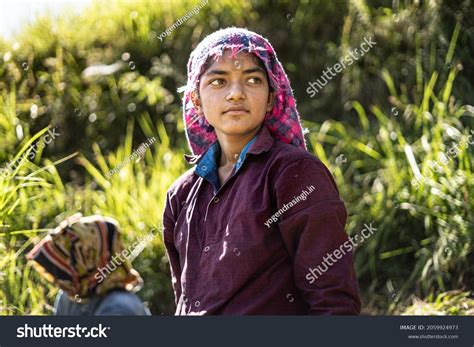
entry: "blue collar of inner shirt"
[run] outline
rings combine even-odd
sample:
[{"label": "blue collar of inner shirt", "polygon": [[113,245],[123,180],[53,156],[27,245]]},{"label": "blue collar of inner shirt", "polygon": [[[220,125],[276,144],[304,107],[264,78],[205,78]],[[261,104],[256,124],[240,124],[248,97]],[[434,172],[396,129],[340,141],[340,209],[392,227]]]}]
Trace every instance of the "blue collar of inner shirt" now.
[{"label": "blue collar of inner shirt", "polygon": [[[216,191],[220,188],[220,184],[218,174],[218,169],[217,160],[219,160],[220,150],[220,145],[217,140],[200,159],[197,163],[195,171],[198,175],[202,177],[212,183]],[[255,142],[257,135],[255,135],[245,146],[240,154],[238,159],[234,167],[232,175],[236,174],[242,166],[246,158],[246,154],[253,142]]]}]

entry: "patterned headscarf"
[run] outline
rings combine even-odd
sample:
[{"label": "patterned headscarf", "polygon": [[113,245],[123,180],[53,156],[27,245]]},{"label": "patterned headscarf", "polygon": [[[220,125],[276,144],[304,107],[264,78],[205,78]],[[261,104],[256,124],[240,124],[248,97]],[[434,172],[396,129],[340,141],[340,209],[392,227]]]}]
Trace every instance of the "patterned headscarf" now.
[{"label": "patterned headscarf", "polygon": [[131,291],[142,284],[142,280],[138,272],[133,269],[126,257],[111,259],[123,252],[123,247],[119,237],[119,225],[114,219],[96,215],[85,217],[77,214],[60,223],[54,230],[37,244],[27,255],[27,259],[34,261],[33,265],[40,274],[49,281],[56,284],[71,297],[80,298],[86,298],[96,294],[102,295],[115,288],[120,288]]},{"label": "patterned headscarf", "polygon": [[214,32],[201,41],[191,54],[187,66],[187,72],[188,78],[186,86],[179,90],[184,90],[183,109],[184,123],[186,127],[186,134],[189,145],[194,155],[199,155],[206,151],[217,139],[215,131],[205,118],[197,113],[191,99],[191,92],[199,89],[200,78],[204,71],[207,60],[211,57],[216,60],[221,57],[226,49],[230,49],[232,57],[243,51],[252,53],[262,61],[266,69],[270,84],[275,94],[275,99],[272,110],[266,114],[263,124],[267,127],[274,138],[283,142],[306,149],[306,146],[295,101],[289,80],[270,43],[260,35],[246,29],[231,27]]}]

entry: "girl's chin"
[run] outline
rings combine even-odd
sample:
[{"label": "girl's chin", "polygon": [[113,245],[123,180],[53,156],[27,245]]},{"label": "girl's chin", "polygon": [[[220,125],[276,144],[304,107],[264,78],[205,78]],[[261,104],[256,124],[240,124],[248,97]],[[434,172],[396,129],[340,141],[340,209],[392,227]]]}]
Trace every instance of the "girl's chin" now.
[{"label": "girl's chin", "polygon": [[[223,132],[226,133],[237,133],[248,132],[254,130],[254,129],[259,127],[259,124],[254,122],[250,122],[248,121],[250,120],[241,118],[239,119],[233,119],[229,121],[224,122],[217,127],[218,128]],[[262,121],[263,123],[263,118]]]},{"label": "girl's chin", "polygon": [[231,124],[225,125],[216,130],[220,131],[219,132],[229,135],[244,135],[251,132],[257,128],[259,124],[249,124],[242,122],[242,124]]}]

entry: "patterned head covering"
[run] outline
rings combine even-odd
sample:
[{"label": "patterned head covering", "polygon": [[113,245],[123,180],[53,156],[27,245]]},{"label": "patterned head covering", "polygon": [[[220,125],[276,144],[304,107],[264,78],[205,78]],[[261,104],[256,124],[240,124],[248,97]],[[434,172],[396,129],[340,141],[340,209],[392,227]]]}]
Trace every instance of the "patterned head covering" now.
[{"label": "patterned head covering", "polygon": [[96,215],[87,217],[77,214],[60,223],[54,230],[37,244],[27,255],[27,259],[34,261],[33,265],[40,274],[49,281],[56,284],[71,297],[87,298],[95,294],[102,295],[115,288],[130,290],[134,289],[142,284],[142,280],[139,274],[131,266],[126,257],[116,257],[123,252],[123,247],[119,237],[119,225],[114,219]]},{"label": "patterned head covering", "polygon": [[232,57],[243,51],[252,53],[263,62],[272,88],[275,94],[275,100],[272,110],[267,113],[263,122],[275,139],[305,149],[306,146],[295,101],[289,80],[270,43],[260,35],[246,29],[231,27],[214,32],[201,41],[191,54],[187,66],[187,73],[188,77],[187,84],[179,90],[184,90],[183,109],[184,124],[189,145],[194,155],[199,155],[206,151],[217,139],[215,131],[205,118],[197,113],[191,99],[191,92],[199,89],[199,80],[204,71],[206,63],[210,57],[216,60],[223,55],[225,49],[230,49]]}]

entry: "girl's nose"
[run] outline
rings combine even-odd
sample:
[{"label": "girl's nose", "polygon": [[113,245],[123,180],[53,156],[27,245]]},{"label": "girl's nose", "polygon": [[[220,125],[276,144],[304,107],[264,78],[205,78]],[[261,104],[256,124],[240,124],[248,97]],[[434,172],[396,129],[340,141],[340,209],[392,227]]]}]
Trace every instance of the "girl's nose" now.
[{"label": "girl's nose", "polygon": [[240,100],[245,99],[245,93],[243,87],[243,85],[239,82],[235,82],[234,84],[233,82],[229,88],[229,91],[226,98],[228,100]]}]

